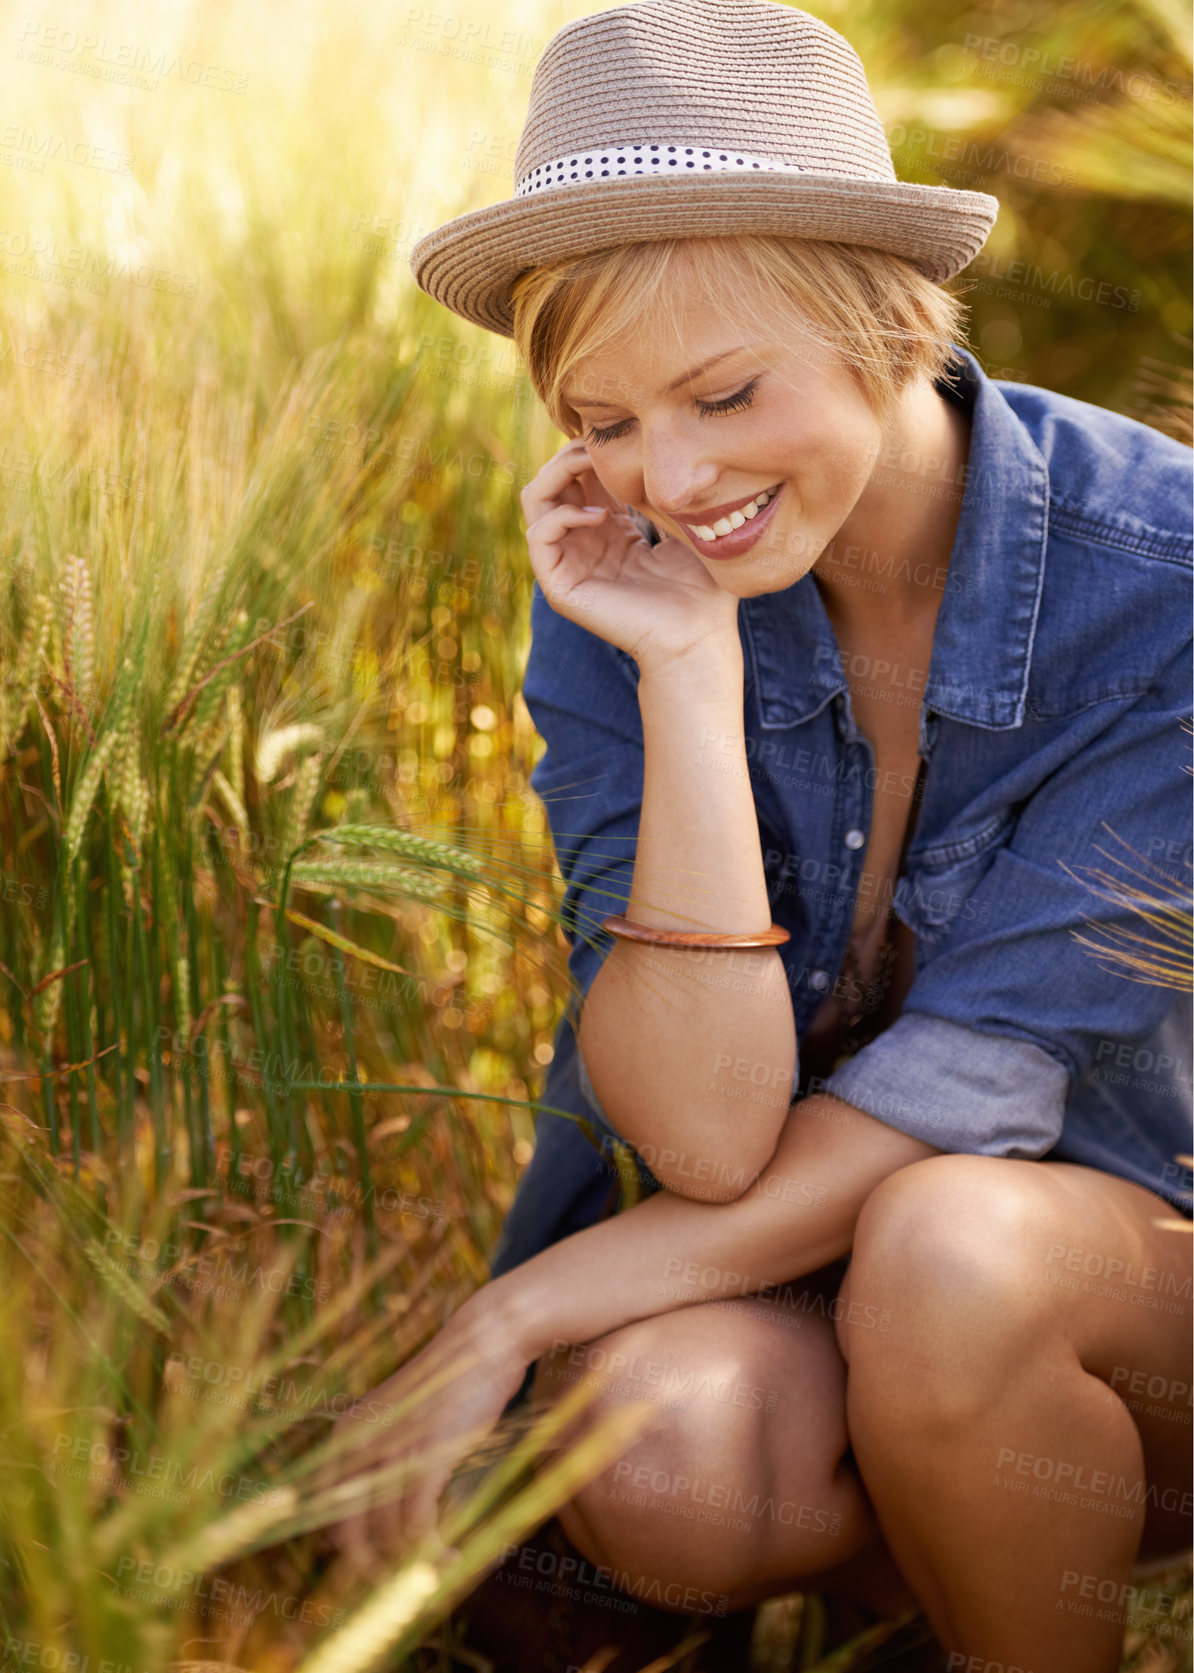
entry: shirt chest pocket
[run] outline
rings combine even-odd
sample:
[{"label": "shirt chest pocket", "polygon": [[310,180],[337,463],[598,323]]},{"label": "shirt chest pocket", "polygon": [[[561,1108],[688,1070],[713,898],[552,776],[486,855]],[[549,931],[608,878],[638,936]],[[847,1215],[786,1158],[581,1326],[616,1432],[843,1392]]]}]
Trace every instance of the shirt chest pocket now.
[{"label": "shirt chest pocket", "polygon": [[958,921],[976,917],[975,905],[970,898],[1014,829],[1017,816],[1010,810],[1001,810],[970,833],[960,832],[948,841],[922,847],[913,844],[907,856],[903,874],[897,881],[893,902],[894,910],[913,930],[917,938],[917,968],[921,968],[928,951],[942,943]]}]

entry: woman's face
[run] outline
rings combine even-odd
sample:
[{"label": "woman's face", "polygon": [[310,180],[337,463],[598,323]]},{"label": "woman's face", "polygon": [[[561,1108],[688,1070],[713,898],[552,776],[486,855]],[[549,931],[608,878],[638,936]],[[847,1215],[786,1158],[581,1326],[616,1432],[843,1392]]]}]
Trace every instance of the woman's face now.
[{"label": "woman's face", "polygon": [[666,312],[657,309],[605,348],[577,363],[565,383],[565,397],[579,417],[597,478],[612,497],[633,507],[694,551],[719,586],[741,598],[784,589],[807,574],[845,520],[872,475],[883,427],[845,364],[813,340],[794,317],[777,324],[730,317],[705,301],[690,270],[678,264],[667,286]]}]

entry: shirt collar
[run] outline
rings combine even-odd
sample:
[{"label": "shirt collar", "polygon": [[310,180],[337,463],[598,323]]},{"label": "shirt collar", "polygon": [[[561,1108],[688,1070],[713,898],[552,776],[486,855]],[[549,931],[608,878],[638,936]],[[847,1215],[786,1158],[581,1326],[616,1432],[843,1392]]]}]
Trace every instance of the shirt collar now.
[{"label": "shirt collar", "polygon": [[[955,362],[936,387],[946,398],[960,401],[971,414],[972,428],[960,516],[934,635],[932,657],[924,694],[924,707],[987,728],[1002,729],[1023,724],[1033,640],[1041,596],[1048,529],[1048,474],[1042,455],[1006,399],[970,353],[954,345]],[[763,728],[790,726],[810,719],[838,692],[848,688],[835,635],[814,579],[808,574],[787,589],[741,600],[740,609],[748,662],[753,674],[759,722]]]}]

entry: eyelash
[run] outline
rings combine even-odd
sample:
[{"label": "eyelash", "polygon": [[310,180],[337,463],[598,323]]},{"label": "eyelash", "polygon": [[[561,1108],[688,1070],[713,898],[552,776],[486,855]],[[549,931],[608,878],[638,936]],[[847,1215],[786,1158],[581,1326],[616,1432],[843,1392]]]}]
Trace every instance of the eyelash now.
[{"label": "eyelash", "polygon": [[[717,402],[697,402],[699,415],[703,417],[725,414],[751,406],[759,380],[756,376],[735,394]],[[618,439],[625,433],[631,421],[623,420],[602,430],[594,428],[589,429],[588,440],[600,444]]]}]

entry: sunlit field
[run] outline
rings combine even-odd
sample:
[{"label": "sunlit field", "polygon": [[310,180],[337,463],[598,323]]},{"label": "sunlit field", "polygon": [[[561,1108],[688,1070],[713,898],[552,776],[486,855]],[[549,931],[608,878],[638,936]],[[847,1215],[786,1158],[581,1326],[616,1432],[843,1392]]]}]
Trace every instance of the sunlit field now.
[{"label": "sunlit field", "polygon": [[[465,326],[416,290],[406,264],[414,240],[449,215],[507,196],[534,63],[556,27],[597,7],[517,0],[502,11],[326,0],[121,4],[9,7],[0,26],[0,1583],[0,1668],[148,1670],[201,1665],[285,1673],[459,1667],[460,1608],[494,1562],[628,1444],[625,1428],[548,1451],[566,1412],[499,1436],[481,1487],[457,1500],[439,1546],[351,1560],[323,1532],[355,1504],[351,1455],[331,1439],[331,1423],[415,1352],[480,1282],[535,1137],[534,1111],[569,987],[555,855],[530,775],[541,747],[519,693],[532,591],[517,492],[559,443],[504,340]],[[972,345],[991,374],[1094,400],[1189,440],[1190,61],[1177,0],[1048,8],[875,0],[815,7],[862,52],[904,178],[994,191],[1005,206],[992,241],[967,275]],[[834,1638],[819,1600],[790,1597],[762,1610],[751,1656],[757,1670],[892,1667],[915,1622],[850,1646]],[[1136,1593],[1124,1667],[1167,1673],[1191,1668],[1188,1572]],[[362,1410],[361,1436],[418,1419],[415,1408]],[[668,1666],[700,1668],[700,1642]]]}]

